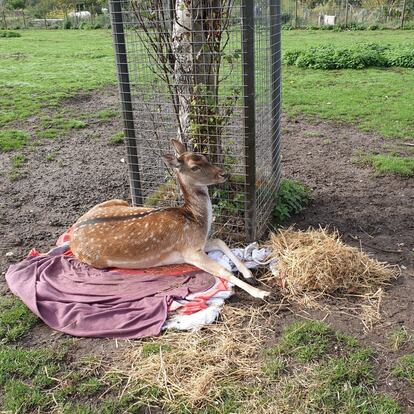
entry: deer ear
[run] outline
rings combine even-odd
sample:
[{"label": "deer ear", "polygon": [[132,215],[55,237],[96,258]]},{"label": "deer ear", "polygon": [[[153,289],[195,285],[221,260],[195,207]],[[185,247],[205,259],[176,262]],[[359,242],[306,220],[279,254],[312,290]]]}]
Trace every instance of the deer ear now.
[{"label": "deer ear", "polygon": [[162,156],[162,157],[167,166],[171,168],[178,168],[180,167],[180,163],[176,156],[172,154],[166,154]]},{"label": "deer ear", "polygon": [[175,139],[171,139],[171,143],[176,151],[178,155],[180,155],[187,151],[186,146],[181,142]]}]

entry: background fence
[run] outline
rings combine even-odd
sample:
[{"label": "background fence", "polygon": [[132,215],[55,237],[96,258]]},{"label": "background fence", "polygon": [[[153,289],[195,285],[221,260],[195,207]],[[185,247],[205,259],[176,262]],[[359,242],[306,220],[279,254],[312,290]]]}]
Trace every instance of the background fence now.
[{"label": "background fence", "polygon": [[110,17],[108,13],[102,13],[97,15],[86,17],[68,17],[70,16],[65,17],[59,13],[60,14],[50,13],[46,18],[40,18],[31,11],[29,10],[5,10],[0,8],[0,29],[29,29],[33,28],[48,29],[91,29],[110,28]]},{"label": "background fence", "polygon": [[[324,1],[308,0],[304,1],[298,0],[282,0],[282,23],[285,27],[296,28],[316,27],[323,23],[323,16],[334,16],[335,24],[350,27],[356,26],[374,28],[398,28],[402,27],[414,28],[414,0],[338,0]],[[64,17],[63,11],[58,10],[58,3],[49,2],[50,10],[41,10],[46,19],[39,17],[39,11],[29,7],[18,10],[11,10],[6,0],[0,0],[0,28],[7,28],[11,29],[35,27],[42,28],[110,28],[109,14],[99,14],[88,18]],[[262,7],[261,0],[256,0],[257,12]]]},{"label": "background fence", "polygon": [[253,240],[264,232],[271,216],[280,177],[280,4],[278,0],[262,1],[259,8],[250,0],[235,1],[231,0],[150,0],[140,2],[111,0],[111,12],[125,127],[132,194],[136,205],[167,206],[179,203],[180,195],[171,172],[167,170],[161,158],[162,153],[171,152],[169,144],[171,138],[179,138],[195,151],[205,153],[213,163],[232,173],[230,181],[210,190],[214,207],[215,229],[224,238]]},{"label": "background fence", "polygon": [[320,2],[311,0],[304,2],[297,0],[282,0],[282,24],[294,28],[300,28],[324,26],[324,16],[333,16],[330,18],[325,18],[325,23],[343,26],[351,28],[355,27],[375,29],[376,28],[399,28],[401,27],[414,28],[414,0],[399,0],[395,1],[369,0],[336,0],[324,2]]}]

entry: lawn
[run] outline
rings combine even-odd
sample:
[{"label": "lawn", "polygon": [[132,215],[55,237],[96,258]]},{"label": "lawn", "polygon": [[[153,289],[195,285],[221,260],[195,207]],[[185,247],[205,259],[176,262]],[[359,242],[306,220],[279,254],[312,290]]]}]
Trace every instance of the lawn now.
[{"label": "lawn", "polygon": [[8,124],[13,121],[26,118],[46,107],[58,107],[62,99],[75,95],[81,90],[92,90],[110,84],[114,84],[116,80],[114,60],[112,46],[111,33],[105,30],[93,31],[68,31],[31,30],[22,32],[22,38],[1,38],[0,43],[0,127]]},{"label": "lawn", "polygon": [[[116,82],[111,35],[108,30],[86,31],[56,31],[35,30],[22,32],[21,38],[0,38],[0,126],[10,129],[13,121],[26,118],[46,107],[58,107],[62,99],[75,95],[81,90],[88,91]],[[414,120],[413,114],[414,89],[406,86],[414,84],[414,70],[404,68],[325,71],[283,67],[283,104],[285,113],[290,116],[301,114],[357,124],[363,130],[377,133],[390,138],[414,138]],[[344,46],[357,42],[371,42],[393,44],[408,44],[414,42],[414,31],[396,31],[330,32],[326,31],[283,31],[283,51],[329,43]]]}]

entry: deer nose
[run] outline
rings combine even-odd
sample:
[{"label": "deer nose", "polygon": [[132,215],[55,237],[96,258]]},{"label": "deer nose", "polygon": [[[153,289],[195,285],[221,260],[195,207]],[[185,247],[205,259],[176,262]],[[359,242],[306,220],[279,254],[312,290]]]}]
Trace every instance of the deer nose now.
[{"label": "deer nose", "polygon": [[225,172],[227,171],[221,170],[220,170],[218,174],[220,178],[225,179],[227,180],[229,177],[229,173]]}]

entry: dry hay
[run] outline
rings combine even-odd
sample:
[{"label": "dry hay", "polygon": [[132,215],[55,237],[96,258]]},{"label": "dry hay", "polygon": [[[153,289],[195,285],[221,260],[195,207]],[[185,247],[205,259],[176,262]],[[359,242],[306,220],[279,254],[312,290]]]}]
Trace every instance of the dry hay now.
[{"label": "dry hay", "polygon": [[[222,393],[227,384],[245,384],[260,381],[263,374],[260,361],[261,350],[271,331],[269,327],[269,312],[274,312],[270,306],[259,308],[257,306],[237,308],[229,306],[224,308],[220,322],[210,325],[201,331],[189,332],[167,332],[161,337],[135,343],[122,354],[122,359],[114,363],[114,372],[122,375],[127,378],[127,385],[124,390],[140,388],[142,397],[141,401],[150,406],[164,407],[169,412],[183,411],[190,412],[218,403],[222,398]],[[159,390],[155,398],[148,390],[155,389]],[[154,352],[145,352],[149,345]]]},{"label": "dry hay", "polygon": [[272,285],[277,285],[286,298],[306,305],[315,306],[317,298],[335,295],[348,295],[361,296],[372,302],[381,295],[377,293],[397,275],[396,267],[377,261],[358,249],[347,245],[342,242],[337,231],[329,232],[327,228],[311,229],[304,231],[297,231],[290,228],[272,234],[268,246],[272,250],[272,255],[277,261],[278,278],[271,274],[265,277],[266,282]]}]

